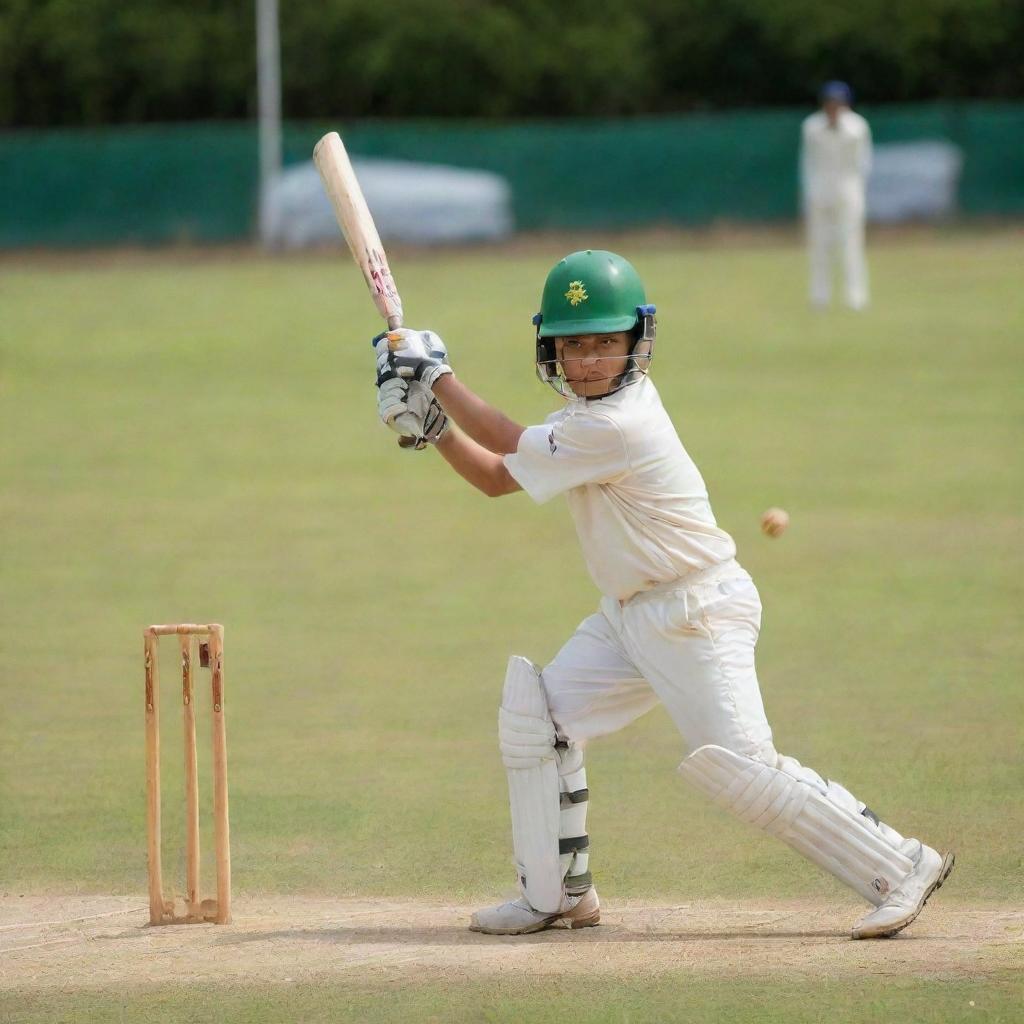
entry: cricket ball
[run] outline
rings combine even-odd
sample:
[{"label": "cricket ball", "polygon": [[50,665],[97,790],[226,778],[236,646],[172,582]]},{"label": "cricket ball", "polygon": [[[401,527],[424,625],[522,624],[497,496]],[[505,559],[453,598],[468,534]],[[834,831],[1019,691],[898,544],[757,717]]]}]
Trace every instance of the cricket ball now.
[{"label": "cricket ball", "polygon": [[766,510],[761,517],[761,527],[763,532],[770,537],[778,537],[785,531],[789,523],[789,514],[782,508],[773,507]]}]

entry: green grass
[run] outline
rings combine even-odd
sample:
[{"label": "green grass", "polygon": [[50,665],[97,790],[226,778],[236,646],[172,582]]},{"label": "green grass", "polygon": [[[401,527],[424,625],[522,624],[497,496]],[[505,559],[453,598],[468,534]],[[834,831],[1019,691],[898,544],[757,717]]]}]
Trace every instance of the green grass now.
[{"label": "green grass", "polygon": [[[401,453],[374,417],[370,337],[378,327],[354,269],[342,257],[288,261],[151,259],[3,265],[0,281],[0,417],[3,629],[0,633],[0,871],[4,892],[145,892],[141,628],[153,621],[224,621],[235,891],[484,899],[510,886],[507,810],[494,730],[505,660],[511,652],[546,661],[597,602],[562,503],[536,508],[524,494],[488,502],[457,479],[434,453]],[[766,606],[758,669],[778,748],[844,783],[898,828],[959,852],[958,897],[1021,901],[1022,802],[1020,344],[1024,331],[1019,234],[918,237],[872,251],[875,304],[867,313],[814,315],[803,306],[803,254],[794,246],[648,250],[615,240],[642,272],[661,319],[654,378],[687,446],[704,472],[720,524],[734,534]],[[592,862],[605,899],[835,895],[835,883],[708,806],[674,776],[683,748],[659,710],[625,732],[592,745],[590,759]],[[554,250],[413,255],[395,265],[411,323],[440,331],[464,380],[521,421],[538,421],[558,400],[533,377],[530,318]],[[164,659],[165,873],[181,873],[181,769],[173,654]],[[791,531],[774,543],[758,534],[758,513],[776,503],[792,512]],[[611,1002],[605,1019],[633,1019],[627,1002]]]},{"label": "green grass", "polygon": [[528,988],[507,975],[453,989],[451,982],[408,986],[391,983],[383,1000],[378,986],[356,982],[234,989],[179,987],[116,995],[95,993],[23,994],[6,1008],[8,1024],[94,1024],[151,1019],[172,1022],[242,1020],[255,1024],[300,1020],[307,1024],[354,1020],[366,1024],[409,1020],[447,1024],[557,1024],[568,1019],[597,1024],[750,1020],[756,1006],[756,1020],[765,1024],[840,1024],[900,1020],[923,1024],[1009,1024],[1018,1020],[1022,990],[1019,979],[1007,973],[984,980],[871,979],[841,982],[824,979],[811,986],[767,978],[694,978],[687,974],[634,978],[532,979]]}]

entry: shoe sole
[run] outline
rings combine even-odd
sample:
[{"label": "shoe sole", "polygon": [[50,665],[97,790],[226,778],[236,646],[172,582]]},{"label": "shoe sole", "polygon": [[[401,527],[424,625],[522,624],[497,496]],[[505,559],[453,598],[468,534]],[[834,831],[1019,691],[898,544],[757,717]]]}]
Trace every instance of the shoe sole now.
[{"label": "shoe sole", "polygon": [[922,911],[930,896],[941,887],[952,872],[955,862],[955,855],[952,851],[944,855],[936,880],[925,892],[915,911],[901,923],[878,931],[853,933],[851,938],[858,939],[883,938],[892,937],[910,925]]}]

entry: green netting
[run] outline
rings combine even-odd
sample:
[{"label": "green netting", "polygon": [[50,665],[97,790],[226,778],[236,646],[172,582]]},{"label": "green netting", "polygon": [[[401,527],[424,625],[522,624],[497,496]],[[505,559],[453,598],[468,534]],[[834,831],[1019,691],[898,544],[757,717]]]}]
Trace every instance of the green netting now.
[{"label": "green netting", "polygon": [[254,132],[249,125],[205,124],[94,131],[75,130],[11,133],[0,136],[0,246],[220,241],[244,238],[251,233],[258,175]]},{"label": "green netting", "polygon": [[[284,139],[286,164],[308,159],[314,140],[331,127],[341,127],[351,152],[493,170],[507,177],[513,189],[516,222],[520,229],[608,227],[661,224],[701,225],[720,219],[762,221],[791,220],[797,213],[796,160],[799,122],[807,111],[791,109],[614,120],[498,123],[437,121],[289,124]],[[15,132],[0,136],[0,246],[101,244],[114,242],[225,241],[250,237],[255,221],[257,178],[256,128],[235,123],[161,126],[89,131]],[[943,138],[958,144],[966,153],[959,205],[967,215],[1010,216],[1024,215],[1024,104],[973,103],[863,108],[878,142]]]}]

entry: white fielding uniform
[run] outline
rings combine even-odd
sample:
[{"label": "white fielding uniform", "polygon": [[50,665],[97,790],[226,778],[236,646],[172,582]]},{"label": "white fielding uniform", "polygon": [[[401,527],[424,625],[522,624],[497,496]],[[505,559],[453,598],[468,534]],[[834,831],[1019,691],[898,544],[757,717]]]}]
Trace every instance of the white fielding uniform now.
[{"label": "white fielding uniform", "polygon": [[810,301],[818,307],[830,303],[837,255],[845,277],[845,303],[852,308],[861,309],[868,304],[868,280],[864,249],[866,197],[866,185],[872,159],[872,141],[869,125],[863,117],[845,107],[839,113],[835,127],[831,126],[823,110],[806,117],[802,125],[801,177],[810,269]]},{"label": "white fielding uniform", "polygon": [[[754,654],[762,608],[752,579],[736,561],[734,540],[716,525],[702,477],[682,445],[649,377],[599,400],[569,399],[565,408],[523,432],[516,452],[503,457],[510,474],[538,504],[565,493],[590,573],[604,595],[598,611],[586,619],[539,677],[557,737],[573,752],[572,771],[582,780],[582,746],[587,740],[619,730],[661,702],[674,721],[691,753],[712,744],[684,776],[731,810],[779,836],[876,904],[909,873],[921,846],[882,824],[844,789],[776,752],[759,691]],[[825,825],[801,823],[800,806],[816,802],[824,809]],[[839,835],[826,857],[818,848],[830,846],[816,831],[823,828]],[[581,815],[559,833],[564,838],[582,831]],[[576,876],[587,870],[587,859],[578,858],[570,872]],[[765,816],[767,804],[790,809]],[[786,831],[790,826],[811,830],[802,836]],[[804,795],[788,797],[794,785]]]}]

